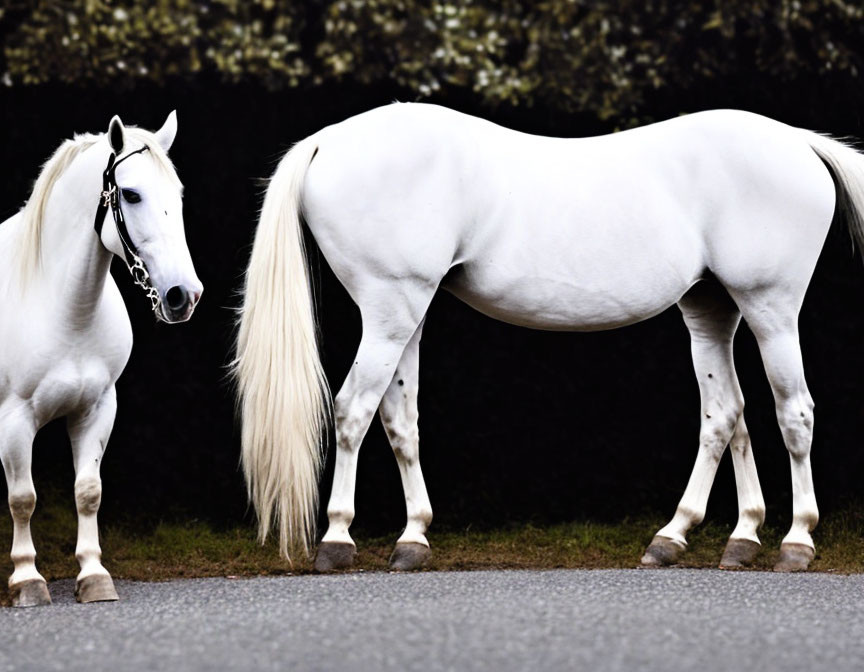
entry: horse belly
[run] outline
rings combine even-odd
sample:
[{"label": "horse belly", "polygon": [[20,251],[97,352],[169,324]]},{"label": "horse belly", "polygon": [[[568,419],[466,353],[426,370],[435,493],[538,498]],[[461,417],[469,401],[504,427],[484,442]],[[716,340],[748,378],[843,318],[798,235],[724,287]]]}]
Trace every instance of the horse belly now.
[{"label": "horse belly", "polygon": [[695,254],[657,264],[657,257],[648,253],[605,259],[592,255],[575,258],[568,265],[565,259],[552,264],[547,255],[545,264],[532,264],[521,268],[510,259],[497,263],[490,258],[463,263],[444,284],[444,288],[485,315],[516,325],[546,330],[591,331],[611,329],[635,323],[656,315],[676,303],[700,277],[702,264]]}]

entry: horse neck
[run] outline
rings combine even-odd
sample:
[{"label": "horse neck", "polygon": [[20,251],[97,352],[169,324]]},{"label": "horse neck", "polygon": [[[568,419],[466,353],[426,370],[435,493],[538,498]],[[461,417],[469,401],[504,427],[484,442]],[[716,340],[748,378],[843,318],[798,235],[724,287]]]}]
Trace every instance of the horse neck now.
[{"label": "horse neck", "polygon": [[102,297],[111,262],[112,255],[103,245],[93,226],[101,190],[101,173],[104,168],[94,158],[105,153],[94,147],[76,158],[54,185],[48,200],[42,229],[41,260],[43,283],[56,300],[56,305],[69,325],[80,327],[87,326],[92,320]]}]

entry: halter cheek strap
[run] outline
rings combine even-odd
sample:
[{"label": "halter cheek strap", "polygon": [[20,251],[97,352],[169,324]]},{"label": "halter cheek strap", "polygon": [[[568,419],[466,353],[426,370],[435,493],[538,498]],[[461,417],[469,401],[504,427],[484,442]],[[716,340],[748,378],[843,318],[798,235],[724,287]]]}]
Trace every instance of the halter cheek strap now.
[{"label": "halter cheek strap", "polygon": [[108,209],[111,209],[117,232],[122,245],[126,263],[133,278],[134,283],[144,289],[151,302],[153,311],[157,311],[161,303],[161,298],[158,291],[151,285],[149,273],[127,229],[120,202],[119,189],[116,182],[115,172],[118,165],[132,156],[148,151],[148,147],[144,146],[140,149],[133,151],[118,160],[114,151],[110,154],[107,166],[103,174],[103,181],[102,190],[94,224],[94,228],[100,240],[104,223]]}]

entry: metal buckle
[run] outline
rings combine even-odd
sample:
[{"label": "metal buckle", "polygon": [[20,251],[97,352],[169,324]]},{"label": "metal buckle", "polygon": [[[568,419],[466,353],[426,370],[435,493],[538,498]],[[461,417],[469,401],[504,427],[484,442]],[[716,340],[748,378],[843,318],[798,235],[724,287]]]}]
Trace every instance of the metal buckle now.
[{"label": "metal buckle", "polygon": [[101,192],[101,196],[103,200],[103,206],[107,208],[111,205],[113,201],[116,196],[117,189],[116,185],[112,185],[109,189]]}]

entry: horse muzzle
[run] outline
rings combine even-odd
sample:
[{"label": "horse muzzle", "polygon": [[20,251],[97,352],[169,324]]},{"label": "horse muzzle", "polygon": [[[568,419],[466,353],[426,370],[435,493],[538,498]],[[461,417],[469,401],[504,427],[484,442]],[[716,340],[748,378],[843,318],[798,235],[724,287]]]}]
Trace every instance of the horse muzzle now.
[{"label": "horse muzzle", "polygon": [[178,323],[187,321],[193,313],[202,293],[203,289],[199,287],[193,288],[189,288],[183,285],[175,285],[170,288],[163,294],[161,303],[162,309],[162,315],[165,321],[169,323]]}]

